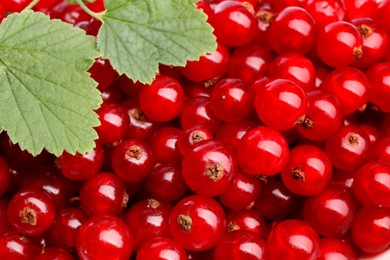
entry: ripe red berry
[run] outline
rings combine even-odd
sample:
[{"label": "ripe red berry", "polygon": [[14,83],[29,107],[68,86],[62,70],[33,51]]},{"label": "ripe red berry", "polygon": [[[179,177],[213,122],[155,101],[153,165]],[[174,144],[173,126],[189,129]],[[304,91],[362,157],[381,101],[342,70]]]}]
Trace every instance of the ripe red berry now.
[{"label": "ripe red berry", "polygon": [[320,247],[320,254],[318,260],[331,260],[336,258],[339,259],[356,259],[356,254],[354,249],[346,242],[340,239],[330,238],[322,238],[319,243]]},{"label": "ripe red berry", "polygon": [[182,155],[184,155],[194,147],[192,146],[194,146],[200,142],[208,140],[213,138],[213,134],[211,132],[207,127],[201,125],[197,125],[190,128],[184,130],[180,133],[178,137],[177,144],[179,148]]},{"label": "ripe red berry", "polygon": [[0,242],[0,259],[24,259],[28,260],[29,259],[33,259],[36,253],[35,246],[32,240],[24,236],[19,235],[17,232],[11,229],[6,229],[8,230],[1,231]]},{"label": "ripe red berry", "polygon": [[170,259],[181,260],[188,260],[187,255],[184,249],[175,241],[171,239],[162,237],[156,237],[149,240],[142,244],[141,248],[137,252],[136,260],[166,260]]},{"label": "ripe red berry", "polygon": [[304,7],[313,17],[317,24],[318,30],[333,22],[343,21],[346,14],[344,7],[339,0],[308,0]]},{"label": "ripe red berry", "polygon": [[390,112],[390,105],[388,101],[390,96],[390,83],[386,80],[390,75],[390,62],[382,62],[384,63],[379,63],[373,66],[368,70],[366,74],[371,86],[369,101],[386,113]]},{"label": "ripe red berry", "polygon": [[5,193],[7,189],[11,179],[10,170],[8,165],[6,161],[1,157],[0,158],[0,197]]},{"label": "ripe red berry", "polygon": [[242,209],[244,210],[233,211],[228,215],[227,220],[227,231],[232,232],[238,230],[245,230],[253,232],[257,234],[261,237],[265,239],[267,237],[266,232],[267,232],[267,228],[264,220],[260,213],[254,209]]},{"label": "ripe red berry", "polygon": [[72,255],[67,251],[63,249],[59,248],[44,248],[41,253],[35,256],[34,260],[50,260],[54,259],[59,260],[72,260],[74,259]]},{"label": "ripe red berry", "polygon": [[163,127],[163,128],[156,130],[153,136],[152,136],[150,144],[154,158],[155,158],[156,162],[161,163],[169,163],[173,164],[181,162],[182,156],[178,146],[178,140],[180,133],[181,135],[181,130],[177,128],[173,127]]},{"label": "ripe red berry", "polygon": [[100,58],[97,58],[91,68],[89,69],[90,77],[94,79],[98,84],[97,88],[101,91],[105,89],[109,86],[117,79],[118,75],[118,73],[113,68],[108,60]]}]

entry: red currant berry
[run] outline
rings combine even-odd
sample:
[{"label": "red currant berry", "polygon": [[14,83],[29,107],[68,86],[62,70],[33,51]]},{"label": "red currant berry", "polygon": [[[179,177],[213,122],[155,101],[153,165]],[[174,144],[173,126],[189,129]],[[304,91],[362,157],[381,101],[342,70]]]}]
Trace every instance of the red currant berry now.
[{"label": "red currant berry", "polygon": [[10,183],[11,179],[10,170],[8,165],[6,161],[1,157],[0,158],[0,197],[5,193]]},{"label": "red currant berry", "polygon": [[305,8],[312,16],[315,20],[319,29],[320,29],[333,22],[345,20],[344,19],[346,12],[342,3],[338,0],[307,0]]},{"label": "red currant berry", "polygon": [[90,77],[92,78],[98,83],[98,87],[97,88],[101,91],[105,89],[109,86],[117,79],[118,75],[118,74],[113,68],[108,60],[100,58],[97,58],[91,68],[87,71],[91,74]]},{"label": "red currant berry", "polygon": [[35,256],[34,260],[54,260],[52,259],[59,260],[72,260],[74,259],[72,255],[67,251],[63,250],[65,249],[57,248],[44,248],[41,253]]},{"label": "red currant berry", "polygon": [[354,179],[356,171],[343,171],[336,169],[334,169],[333,172],[332,180],[331,181],[330,186],[340,187],[349,190],[347,189],[351,189]]},{"label": "red currant berry", "polygon": [[379,253],[387,249],[390,245],[390,208],[368,208],[363,207],[359,211],[356,216],[352,228],[352,234],[353,240],[359,248],[368,253]]},{"label": "red currant berry", "polygon": [[360,167],[366,161],[367,157],[367,153],[370,145],[370,141],[367,133],[358,126],[349,125],[340,127],[327,141],[326,146],[326,153],[331,161],[333,166],[341,170],[351,171],[356,169]]},{"label": "red currant berry", "polygon": [[109,215],[98,215],[89,219],[81,225],[77,237],[76,247],[78,255],[82,259],[96,259],[94,260],[113,259],[124,260],[129,259],[132,254],[134,244],[132,235],[124,222],[119,218]]},{"label": "red currant berry", "polygon": [[303,210],[303,215],[305,222],[311,226],[316,232],[325,237],[335,237],[339,238],[345,234],[352,226],[352,222],[356,213],[356,207],[352,195],[347,191],[341,188],[335,187],[331,187],[316,195],[309,197],[305,202]]},{"label": "red currant berry", "polygon": [[35,245],[31,240],[26,237],[20,235],[12,229],[8,229],[1,232],[0,241],[0,259],[19,260],[25,260],[34,259],[35,253]]},{"label": "red currant berry", "polygon": [[205,54],[200,57],[198,61],[191,61],[187,62],[186,66],[181,70],[185,77],[195,82],[204,82],[208,80],[212,80],[217,79],[223,76],[227,72],[228,68],[230,55],[228,49],[222,44],[218,43],[217,49],[213,53]]},{"label": "red currant berry", "polygon": [[290,151],[290,157],[286,167],[282,170],[281,174],[283,182],[289,190],[297,194],[305,196],[309,196],[317,194],[323,191],[328,185],[332,176],[332,165],[327,155],[320,149],[311,145],[302,145],[294,148]]},{"label": "red currant berry", "polygon": [[208,197],[197,195],[189,196],[183,199],[176,204],[171,214],[169,222],[169,226],[172,237],[186,249],[194,251],[203,251],[211,248],[215,246],[225,232],[226,226],[226,221],[224,212],[221,206],[214,200]]},{"label": "red currant berry", "polygon": [[146,199],[138,202],[131,207],[126,214],[124,220],[132,234],[134,238],[134,247],[136,251],[147,241],[155,237],[170,237],[169,228],[169,218],[172,210],[172,206],[167,203],[163,203],[153,199]]},{"label": "red currant berry", "polygon": [[218,40],[222,43],[228,46],[239,46],[244,45],[248,43],[254,38],[256,31],[257,26],[257,22],[256,17],[253,10],[253,7],[251,8],[242,3],[235,1],[226,0],[216,5],[214,9],[214,12],[210,18],[209,22],[214,28],[214,32]]},{"label": "red currant berry", "polygon": [[[282,79],[276,79],[267,84],[265,88],[260,89],[256,95],[255,104],[256,112],[263,123],[276,130],[287,130],[293,128],[298,122],[301,117],[305,114],[308,103],[308,97],[303,89],[291,81]],[[268,112],[272,110],[272,113]]]},{"label": "red currant berry", "polygon": [[235,177],[237,169],[237,163],[230,149],[218,141],[212,140],[207,140],[196,146],[184,156],[182,164],[182,173],[185,181],[189,188],[198,194],[208,196],[216,196],[224,193],[227,189],[230,183],[232,183]]},{"label": "red currant berry", "polygon": [[217,117],[222,120],[228,122],[237,122],[243,119],[250,117],[253,111],[252,98],[248,91],[248,86],[240,80],[238,79],[225,78],[218,82],[213,88],[211,92],[210,101],[210,105],[212,110]]},{"label": "red currant berry", "polygon": [[11,200],[9,204],[7,213],[9,222],[14,229],[18,232],[25,235],[30,236],[35,236],[40,235],[46,232],[52,224],[54,220],[55,214],[55,208],[53,203],[46,194],[42,191],[23,191],[16,194]]},{"label": "red currant berry", "polygon": [[390,165],[380,162],[369,162],[361,167],[356,173],[353,182],[352,189],[356,197],[364,206],[369,207],[390,207]]},{"label": "red currant berry", "polygon": [[261,236],[262,238],[266,238],[266,233],[267,231],[265,222],[263,218],[259,212],[253,209],[243,209],[245,210],[234,211],[229,214],[227,220],[227,231],[230,232],[237,230],[245,230],[253,232]]},{"label": "red currant berry", "polygon": [[149,119],[159,122],[165,122],[169,121],[173,119],[179,115],[181,110],[184,103],[185,97],[182,87],[179,82],[172,78],[168,76],[157,76],[151,85],[147,85],[142,88],[139,95],[139,102],[142,110]]},{"label": "red currant berry", "polygon": [[181,163],[182,155],[179,149],[177,142],[180,134],[181,134],[181,130],[177,128],[173,127],[163,127],[155,132],[150,142],[151,146],[152,152],[157,163]]},{"label": "red currant berry", "polygon": [[356,60],[362,57],[362,35],[358,30],[353,24],[342,21],[338,22],[335,22],[328,25],[322,30],[319,33],[317,43],[317,52],[322,61],[326,64],[332,67],[337,68],[343,67],[347,66],[351,64]]},{"label": "red currant berry", "polygon": [[309,225],[302,221],[296,220],[286,220],[276,224],[271,231],[267,242],[270,260],[291,259],[303,260],[304,259],[317,259],[320,253],[319,244],[319,238],[318,236]]},{"label": "red currant berry", "polygon": [[376,1],[372,0],[358,0],[360,1],[352,0],[343,0],[345,6],[346,14],[349,20],[357,18],[369,17],[373,16],[376,10],[377,6]]},{"label": "red currant berry", "polygon": [[209,129],[201,125],[199,125],[183,130],[178,137],[177,144],[179,148],[182,155],[184,155],[194,147],[198,143],[206,140],[213,139],[213,135]]},{"label": "red currant berry", "polygon": [[157,260],[167,260],[171,259],[180,260],[188,260],[187,255],[184,249],[175,241],[171,239],[167,238],[159,237],[151,239],[144,243],[137,253],[136,260],[148,260],[152,259]]},{"label": "red currant berry", "polygon": [[369,155],[369,159],[374,161],[377,160],[385,163],[390,164],[390,137],[386,136],[382,136],[374,143],[370,150]]},{"label": "red currant berry", "polygon": [[3,0],[2,3],[2,4],[7,11],[14,12],[20,12],[29,4],[31,0]]},{"label": "red currant berry", "polygon": [[386,113],[390,113],[390,104],[388,101],[390,97],[390,84],[387,79],[390,75],[390,62],[385,62],[383,63],[379,63],[373,66],[368,70],[366,74],[371,86],[369,101]]},{"label": "red currant berry", "polygon": [[145,178],[149,173],[152,169],[154,165],[154,158],[151,150],[149,146],[140,140],[132,139],[131,140],[127,140],[118,145],[114,150],[112,157],[112,166],[115,172],[119,177],[125,181],[134,182],[139,181]]},{"label": "red currant berry", "polygon": [[242,138],[238,146],[237,153],[237,159],[240,166],[246,173],[254,174],[275,175],[281,171],[287,163],[289,155],[289,151],[287,143],[284,137],[279,132],[267,127],[261,126],[247,132]]},{"label": "red currant berry", "polygon": [[324,260],[343,259],[348,260],[348,259],[352,260],[357,258],[354,250],[348,243],[343,241],[343,240],[331,238],[323,238],[321,239],[320,240],[320,254],[318,260]]},{"label": "red currant berry", "polygon": [[70,3],[65,1],[59,1],[49,12],[50,18],[53,19],[59,19],[63,21],[64,22],[74,25],[80,22],[85,21],[89,21],[92,17],[86,13],[79,5]]},{"label": "red currant berry", "polygon": [[279,53],[292,53],[307,54],[315,47],[315,22],[312,16],[304,9],[300,7],[287,7],[280,12],[275,18],[268,29],[268,33],[269,41],[273,49]]},{"label": "red currant berry", "polygon": [[249,131],[257,127],[257,125],[255,122],[247,120],[243,120],[243,121],[232,123],[225,123],[220,126],[217,131],[216,135],[216,139],[220,141],[224,144],[228,146],[234,150],[232,151],[236,151],[240,141],[245,134]]},{"label": "red currant berry", "polygon": [[8,201],[1,199],[0,200],[0,232],[2,232],[8,228],[9,227],[9,223],[7,217]]}]

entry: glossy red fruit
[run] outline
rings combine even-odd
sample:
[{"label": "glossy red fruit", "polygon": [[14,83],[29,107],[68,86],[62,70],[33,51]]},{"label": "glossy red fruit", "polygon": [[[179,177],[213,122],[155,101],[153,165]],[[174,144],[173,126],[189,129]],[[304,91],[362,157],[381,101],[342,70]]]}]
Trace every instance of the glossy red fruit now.
[{"label": "glossy red fruit", "polygon": [[208,80],[214,80],[219,78],[223,76],[228,70],[230,55],[228,50],[222,43],[216,43],[218,44],[217,48],[214,52],[202,55],[198,61],[188,61],[185,67],[181,69],[181,71],[185,77],[195,82],[204,82]]},{"label": "glossy red fruit", "polygon": [[212,110],[217,117],[222,120],[226,122],[237,122],[244,119],[248,118],[253,113],[252,97],[249,93],[247,85],[239,79],[225,78],[218,82],[213,88],[211,92],[210,101],[210,105]]},{"label": "glossy red fruit", "polygon": [[315,20],[317,24],[318,30],[333,22],[340,21],[344,20],[345,14],[346,16],[346,11],[340,0],[308,0],[304,7],[312,16]]},{"label": "glossy red fruit", "polygon": [[108,59],[97,58],[91,68],[87,71],[90,73],[90,77],[94,79],[98,84],[97,88],[101,91],[105,89],[109,86],[117,79],[118,75],[116,71],[111,65]]},{"label": "glossy red fruit", "polygon": [[0,158],[0,197],[5,193],[7,189],[11,179],[10,170],[7,162],[1,157]]},{"label": "glossy red fruit", "polygon": [[129,124],[129,117],[126,110],[119,104],[113,103],[103,103],[99,109],[95,112],[98,114],[101,125],[95,128],[95,129],[99,137],[99,142],[102,144],[107,144],[121,141],[125,136],[126,131]]},{"label": "glossy red fruit", "polygon": [[125,216],[124,220],[128,227],[134,238],[134,247],[136,251],[143,245],[146,241],[155,237],[170,237],[169,228],[169,218],[171,214],[172,210],[172,206],[167,203],[160,202],[154,199],[146,199],[138,202],[131,207],[127,212]]},{"label": "glossy red fruit", "polygon": [[381,207],[390,208],[390,166],[382,162],[377,162],[373,161],[375,162],[370,162],[364,165],[356,172],[353,183],[352,189],[358,201],[366,207]]},{"label": "glossy red fruit", "polygon": [[268,259],[267,250],[267,244],[264,239],[263,239],[256,234],[252,232],[244,230],[236,230],[238,231],[229,232],[224,234],[216,246],[214,252],[214,259],[220,259],[239,260],[243,259],[264,260]]},{"label": "glossy red fruit", "polygon": [[139,96],[139,102],[142,110],[149,119],[159,122],[166,122],[172,120],[180,114],[185,98],[183,89],[179,82],[172,78],[168,76],[161,76],[156,77],[152,84],[144,86],[141,90]]},{"label": "glossy red fruit", "polygon": [[358,0],[360,1],[352,0],[343,0],[345,6],[346,14],[349,20],[357,18],[373,17],[374,14],[377,8],[377,4],[375,0]]},{"label": "glossy red fruit", "polygon": [[269,255],[270,260],[288,259],[295,260],[299,260],[308,259],[312,260],[317,259],[320,253],[319,244],[319,238],[318,236],[309,225],[302,221],[296,220],[285,220],[275,225],[272,229],[267,242]]},{"label": "glossy red fruit", "polygon": [[289,190],[297,194],[305,196],[309,196],[317,194],[324,190],[328,185],[332,176],[332,165],[327,155],[320,149],[312,145],[302,145],[296,147],[291,150],[289,160],[286,166],[282,171],[281,174],[283,182]]},{"label": "glossy red fruit", "polygon": [[72,4],[68,2],[59,1],[49,12],[50,18],[53,19],[59,19],[63,21],[64,22],[74,25],[83,21],[89,21],[92,17],[86,13],[80,6],[76,4]]},{"label": "glossy red fruit", "polygon": [[386,80],[390,75],[390,62],[382,62],[384,63],[379,63],[373,66],[368,70],[366,74],[371,86],[369,101],[386,113],[390,112],[390,105],[388,101],[390,97],[390,83]]},{"label": "glossy red fruit", "polygon": [[284,79],[291,80],[299,86],[306,91],[315,89],[316,72],[313,63],[309,59],[302,55],[295,53],[287,53],[281,55],[274,59],[270,65],[268,76],[272,79]]},{"label": "glossy red fruit", "polygon": [[254,122],[250,120],[243,120],[243,121],[232,123],[225,123],[220,126],[217,131],[215,138],[231,148],[232,148],[233,151],[236,151],[240,141],[245,134],[249,131],[257,127],[258,125]]},{"label": "glossy red fruit", "polygon": [[226,207],[233,210],[238,210],[246,208],[251,206],[260,193],[261,189],[260,182],[256,176],[250,175],[246,173],[238,171],[233,181],[228,187],[226,191],[219,196],[221,203]]},{"label": "glossy red fruit", "polygon": [[214,12],[210,18],[209,23],[214,27],[214,33],[220,42],[228,46],[239,46],[244,45],[248,43],[254,38],[256,31],[257,26],[257,22],[256,17],[253,10],[242,3],[235,1],[226,0],[218,4],[214,7]]},{"label": "glossy red fruit", "polygon": [[306,138],[313,140],[323,140],[327,138],[333,134],[342,125],[343,115],[340,107],[340,103],[336,97],[321,90],[314,90],[307,93],[309,103],[306,114],[300,121],[296,128],[301,135]]},{"label": "glossy red fruit", "polygon": [[321,85],[321,89],[335,96],[340,102],[340,107],[343,114],[347,115],[352,113],[359,109],[363,109],[368,101],[370,90],[370,85],[368,80],[366,76],[358,69],[351,67],[342,67],[344,68],[337,69],[331,72],[324,80]]},{"label": "glossy red fruit", "polygon": [[9,223],[7,217],[7,215],[8,201],[4,200],[5,199],[0,199],[0,232],[2,232],[8,228],[9,227]]},{"label": "glossy red fruit", "polygon": [[35,246],[32,240],[24,236],[19,235],[17,232],[11,229],[8,229],[1,232],[0,241],[0,259],[21,260],[26,260],[33,259],[34,255],[36,254],[35,250]]},{"label": "glossy red fruit", "polygon": [[149,173],[152,169],[154,165],[154,158],[150,147],[145,143],[140,140],[135,139],[131,139],[123,142],[118,145],[114,150],[112,157],[112,166],[115,172],[122,180],[132,182],[136,182],[141,180],[145,178]]},{"label": "glossy red fruit", "polygon": [[118,215],[121,213],[122,209],[126,207],[128,200],[128,195],[126,192],[125,186],[120,178],[116,175],[109,173],[104,172],[95,175],[90,178],[84,182],[81,188],[80,193],[80,197],[81,205],[84,211],[90,216],[101,214],[107,214]]},{"label": "glossy red fruit", "polygon": [[267,228],[264,220],[260,213],[254,209],[242,209],[244,210],[233,211],[228,215],[227,220],[227,231],[232,232],[238,230],[245,230],[253,232],[265,239],[267,236]]},{"label": "glossy red fruit", "polygon": [[170,127],[163,127],[163,128],[156,130],[154,134],[151,139],[150,143],[153,155],[157,163],[169,163],[173,164],[176,163],[180,163],[182,159],[182,155],[178,146],[178,139],[181,132],[180,128]]},{"label": "glossy red fruit", "polygon": [[169,225],[170,232],[173,238],[186,249],[194,251],[203,251],[214,247],[218,242],[224,233],[226,228],[226,221],[224,212],[220,204],[211,198],[198,195],[192,195],[194,196],[189,196],[183,199],[176,204],[170,216]]},{"label": "glossy red fruit", "polygon": [[74,259],[72,255],[67,251],[63,249],[59,248],[44,248],[41,253],[35,256],[34,260],[51,260],[55,259],[56,260],[72,260]]},{"label": "glossy red fruit", "polygon": [[360,249],[368,253],[379,253],[383,251],[389,247],[390,243],[390,208],[370,208],[362,207],[359,211],[356,216],[352,228],[352,234],[353,240]]},{"label": "glossy red fruit", "polygon": [[344,259],[349,259],[351,260],[356,259],[356,254],[353,248],[346,242],[340,239],[328,238],[322,238],[319,243],[320,247],[320,254],[318,258],[318,260],[323,260]]},{"label": "glossy red fruit", "polygon": [[145,242],[137,252],[136,260],[152,260],[150,259],[159,260],[166,260],[170,259],[181,260],[188,260],[187,255],[184,249],[175,241],[171,239],[162,237],[157,237],[149,240]]},{"label": "glossy red fruit", "polygon": [[301,117],[305,115],[308,103],[308,99],[307,95],[303,89],[290,80],[276,79],[267,84],[264,88],[260,89],[256,95],[254,103],[256,111],[259,117],[264,124],[276,130],[287,130],[293,128],[298,122]]},{"label": "glossy red fruit", "polygon": [[74,248],[76,245],[76,239],[78,231],[80,227],[88,218],[84,211],[79,208],[65,208],[58,211],[55,218],[53,223],[47,233],[48,242],[50,245],[62,248]]},{"label": "glossy red fruit", "polygon": [[316,39],[315,25],[315,21],[311,15],[304,9],[300,7],[286,7],[275,17],[268,30],[269,41],[273,49],[279,53],[292,53],[307,54],[314,48]]},{"label": "glossy red fruit", "polygon": [[339,68],[347,66],[351,64],[355,61],[362,57],[362,38],[361,34],[358,30],[353,24],[343,21],[339,21],[328,24],[323,30],[320,30],[317,41],[317,53],[323,62],[328,65],[335,68]]},{"label": "glossy red fruit", "polygon": [[261,192],[257,198],[254,206],[257,211],[265,218],[272,221],[276,221],[284,219],[293,214],[298,209],[301,202],[300,196],[291,192],[290,190],[286,188],[282,181],[271,179],[273,178],[267,178],[265,183],[262,186]]},{"label": "glossy red fruit", "polygon": [[9,204],[7,213],[8,219],[13,229],[20,233],[24,235],[31,236],[35,236],[40,235],[47,231],[52,224],[54,220],[55,214],[55,208],[53,203],[46,194],[42,191],[23,191],[14,195]]},{"label": "glossy red fruit", "polygon": [[5,10],[12,12],[21,12],[30,2],[30,0],[5,0],[3,1],[2,2],[3,7],[4,5]]},{"label": "glossy red fruit", "polygon": [[274,175],[281,171],[287,163],[289,155],[289,151],[287,143],[283,136],[279,132],[267,127],[261,126],[247,132],[242,138],[238,146],[237,153],[237,159],[240,166],[246,172],[250,174],[255,174]]},{"label": "glossy red fruit", "polygon": [[263,75],[267,75],[269,64],[272,60],[270,52],[263,47],[258,44],[248,44],[235,49],[229,62],[229,71],[228,75],[232,78],[237,78],[242,80],[248,84],[253,82],[257,78]]},{"label": "glossy red fruit", "polygon": [[237,169],[237,163],[230,149],[218,141],[212,140],[207,140],[193,147],[194,148],[184,156],[182,163],[182,173],[185,181],[189,188],[198,194],[208,196],[217,196],[227,191],[229,184],[232,183],[235,177]]},{"label": "glossy red fruit", "polygon": [[331,187],[318,194],[306,199],[303,210],[303,215],[305,222],[311,226],[317,233],[323,236],[328,237],[340,238],[351,228],[356,212],[356,208],[354,200],[351,193],[341,188],[335,187]]},{"label": "glossy red fruit", "polygon": [[339,169],[348,171],[355,170],[361,166],[365,162],[367,158],[367,154],[369,150],[370,142],[369,138],[366,132],[358,126],[348,125],[339,128],[327,141],[325,149],[328,156],[331,161],[333,166]]},{"label": "glossy red fruit", "polygon": [[382,136],[372,145],[369,154],[369,160],[377,160],[385,163],[390,164],[390,138],[387,136]]},{"label": "glossy red fruit", "polygon": [[163,202],[171,202],[178,201],[185,193],[187,189],[187,186],[182,175],[181,168],[180,166],[172,164],[160,164],[155,166],[147,177],[146,186],[150,195],[157,200]]},{"label": "glossy red fruit", "polygon": [[177,144],[182,155],[185,155],[188,151],[192,150],[193,146],[194,146],[200,142],[208,140],[213,139],[213,135],[210,130],[206,127],[201,125],[199,125],[183,130],[178,137]]},{"label": "glossy red fruit", "polygon": [[73,180],[85,180],[99,172],[103,164],[104,154],[100,144],[97,142],[95,147],[92,151],[85,154],[81,154],[77,153],[74,155],[68,154],[70,153],[64,152],[59,158],[59,163],[61,170],[62,174],[66,177]]},{"label": "glossy red fruit", "polygon": [[76,247],[78,255],[81,259],[93,259],[97,260],[104,259],[112,259],[125,260],[129,259],[132,254],[134,244],[132,235],[124,222],[120,219],[111,215],[98,215],[89,219],[81,225],[77,237]]},{"label": "glossy red fruit", "polygon": [[354,179],[356,171],[343,171],[336,169],[334,169],[333,172],[332,181],[331,179],[330,186],[332,186],[339,187],[347,190],[350,189],[351,189]]}]

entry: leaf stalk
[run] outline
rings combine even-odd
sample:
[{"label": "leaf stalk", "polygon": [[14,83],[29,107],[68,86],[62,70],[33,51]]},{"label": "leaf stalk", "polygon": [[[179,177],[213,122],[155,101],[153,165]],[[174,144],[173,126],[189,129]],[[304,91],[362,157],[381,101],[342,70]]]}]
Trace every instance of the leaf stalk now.
[{"label": "leaf stalk", "polygon": [[101,21],[102,21],[102,14],[105,12],[98,13],[91,10],[86,6],[82,0],[76,0],[76,1],[81,8],[88,14],[93,17]]}]

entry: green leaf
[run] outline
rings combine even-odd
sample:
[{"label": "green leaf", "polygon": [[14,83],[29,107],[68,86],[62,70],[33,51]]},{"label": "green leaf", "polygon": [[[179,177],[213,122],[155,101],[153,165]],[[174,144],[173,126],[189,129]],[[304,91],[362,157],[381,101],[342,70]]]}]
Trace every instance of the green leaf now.
[{"label": "green leaf", "polygon": [[92,149],[97,135],[93,128],[100,123],[94,110],[101,104],[101,98],[94,82],[86,71],[93,64],[94,58],[98,56],[93,38],[86,35],[81,29],[75,28],[58,20],[51,20],[43,14],[26,11],[19,14],[12,14],[0,24],[0,129],[6,130],[12,141],[19,144],[22,149],[26,149],[35,156],[44,149],[58,156],[65,150],[71,153],[79,152],[84,153]]},{"label": "green leaf", "polygon": [[206,15],[195,8],[195,0],[105,0],[106,12],[102,15],[103,23],[98,35],[98,46],[104,58],[108,58],[113,66],[120,74],[124,73],[134,81],[139,81],[143,83],[150,83],[158,70],[158,63],[179,66],[184,66],[187,60],[197,60],[202,54],[215,51],[216,45],[216,40],[212,33],[212,27],[206,23]]}]

